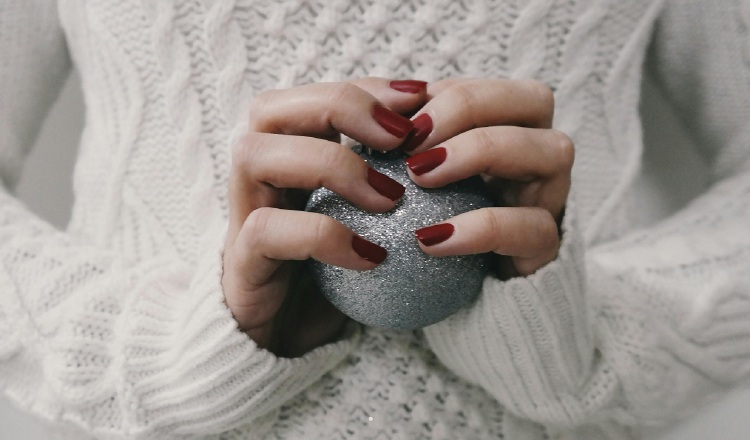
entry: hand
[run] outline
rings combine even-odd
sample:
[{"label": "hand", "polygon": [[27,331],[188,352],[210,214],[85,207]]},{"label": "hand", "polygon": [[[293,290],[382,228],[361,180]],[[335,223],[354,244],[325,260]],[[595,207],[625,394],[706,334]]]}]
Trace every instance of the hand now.
[{"label": "hand", "polygon": [[354,270],[370,270],[386,258],[384,249],[359,237],[342,224],[324,215],[298,211],[304,207],[305,191],[326,187],[363,209],[373,212],[384,212],[393,208],[405,190],[399,183],[369,168],[361,158],[340,143],[342,133],[373,148],[386,150],[398,147],[412,128],[412,123],[400,114],[412,113],[425,103],[425,83],[367,78],[347,83],[311,84],[285,90],[268,91],[258,96],[251,105],[249,132],[234,149],[229,182],[229,223],[223,258],[224,271],[222,281],[226,303],[243,331],[261,346],[281,355],[290,356],[300,355],[335,338],[345,319],[314,287],[301,268],[299,260],[314,258],[326,263]]},{"label": "hand", "polygon": [[410,176],[421,187],[434,188],[478,174],[482,175],[493,193],[499,207],[480,209],[459,215],[441,224],[420,229],[417,233],[421,248],[430,255],[439,256],[491,252],[510,257],[510,263],[498,267],[499,276],[529,275],[556,258],[560,245],[559,225],[563,214],[571,182],[571,172],[574,156],[574,144],[567,135],[551,128],[554,109],[554,99],[551,90],[540,82],[528,80],[486,79],[473,80],[453,79],[431,84],[428,88],[428,102],[414,118],[415,130],[401,148],[416,153],[407,160]]}]

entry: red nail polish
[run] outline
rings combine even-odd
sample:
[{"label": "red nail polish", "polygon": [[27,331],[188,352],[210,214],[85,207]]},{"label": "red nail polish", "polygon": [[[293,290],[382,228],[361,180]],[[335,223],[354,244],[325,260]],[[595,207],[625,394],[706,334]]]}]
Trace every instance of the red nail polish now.
[{"label": "red nail polish", "polygon": [[430,246],[441,243],[453,235],[455,229],[453,225],[449,223],[443,223],[422,228],[415,231],[416,236],[419,241],[426,246]]},{"label": "red nail polish", "polygon": [[405,140],[401,147],[402,150],[408,152],[415,149],[426,139],[433,129],[433,122],[429,114],[425,113],[420,115],[413,121],[414,127]]},{"label": "red nail polish", "polygon": [[387,176],[371,168],[368,168],[367,177],[368,182],[377,192],[394,201],[400,199],[403,195],[405,191],[405,187],[398,182]]},{"label": "red nail polish", "polygon": [[379,104],[376,104],[373,108],[373,118],[387,131],[394,136],[401,138],[407,136],[413,127],[412,121],[405,117]]},{"label": "red nail polish", "polygon": [[427,86],[427,82],[423,81],[415,80],[394,80],[389,83],[391,88],[401,92],[415,94],[417,94],[425,90]]},{"label": "red nail polish", "polygon": [[419,176],[424,174],[434,169],[444,162],[447,156],[447,150],[443,147],[438,147],[423,152],[406,159],[406,164],[413,173]]},{"label": "red nail polish", "polygon": [[380,246],[366,240],[356,235],[354,235],[352,239],[352,249],[365,260],[378,264],[382,263],[387,258],[387,250]]}]

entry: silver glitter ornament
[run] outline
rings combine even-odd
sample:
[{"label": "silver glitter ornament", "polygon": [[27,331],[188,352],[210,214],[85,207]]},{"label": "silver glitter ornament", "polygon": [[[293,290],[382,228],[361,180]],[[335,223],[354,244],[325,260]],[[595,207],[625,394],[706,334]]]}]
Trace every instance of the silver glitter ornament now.
[{"label": "silver glitter ornament", "polygon": [[406,156],[399,152],[375,152],[358,145],[354,149],[373,168],[404,185],[407,190],[395,208],[385,213],[370,213],[358,208],[328,189],[323,188],[313,191],[305,210],[327,215],[343,223],[362,237],[387,249],[388,253],[386,260],[374,269],[367,271],[356,271],[308,260],[317,285],[329,301],[346,315],[363,324],[383,328],[409,330],[421,328],[445,319],[474,298],[481,289],[483,279],[488,270],[487,255],[436,257],[428,256],[419,248],[414,231],[426,226],[442,222],[461,213],[492,205],[482,181],[477,177],[460,181],[438,189],[427,189],[417,186],[407,174],[405,161]]}]

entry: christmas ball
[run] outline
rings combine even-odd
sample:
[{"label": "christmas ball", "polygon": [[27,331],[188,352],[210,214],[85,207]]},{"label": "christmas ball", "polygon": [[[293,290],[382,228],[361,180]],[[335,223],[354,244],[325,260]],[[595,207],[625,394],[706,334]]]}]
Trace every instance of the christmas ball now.
[{"label": "christmas ball", "polygon": [[408,330],[421,328],[443,320],[474,299],[480,290],[489,265],[487,255],[435,257],[427,255],[419,248],[414,231],[423,227],[439,223],[461,213],[493,205],[479,176],[434,189],[422,188],[413,183],[406,171],[405,154],[398,152],[379,153],[357,145],[354,150],[373,168],[404,185],[406,190],[396,207],[386,213],[370,213],[358,208],[328,189],[323,188],[313,191],[305,210],[327,215],[343,223],[360,236],[387,249],[389,255],[378,267],[368,271],[355,271],[309,260],[310,269],[319,288],[329,301],[346,315],[363,324],[382,328]]}]

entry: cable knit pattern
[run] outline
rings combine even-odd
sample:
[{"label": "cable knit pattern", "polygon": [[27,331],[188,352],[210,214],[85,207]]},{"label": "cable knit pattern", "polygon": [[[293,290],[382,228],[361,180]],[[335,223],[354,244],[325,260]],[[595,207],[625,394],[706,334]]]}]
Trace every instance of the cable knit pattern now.
[{"label": "cable knit pattern", "polygon": [[[384,0],[87,0],[11,0],[0,4],[0,55],[12,62],[0,65],[0,175],[9,189],[15,181],[21,161],[70,66],[65,42],[81,75],[88,115],[75,176],[76,203],[68,230],[60,232],[36,218],[4,190],[0,200],[0,384],[18,405],[37,415],[62,438],[223,439],[554,439],[637,438],[640,425],[667,421],[686,414],[699,402],[750,375],[750,280],[746,269],[750,260],[750,130],[748,2],[736,0],[718,6],[699,1],[605,0]],[[532,276],[505,281],[487,277],[478,300],[447,320],[418,332],[393,332],[351,325],[345,337],[297,359],[276,358],[238,331],[221,293],[221,252],[226,225],[229,149],[246,128],[248,102],[260,91],[317,81],[336,81],[367,75],[434,80],[456,76],[538,78],[556,91],[555,126],[575,139],[577,155],[559,258]],[[638,104],[643,61],[648,53],[648,67],[683,121],[692,128],[715,179],[711,190],[677,214],[648,229],[635,230],[636,189],[642,151]]]}]

